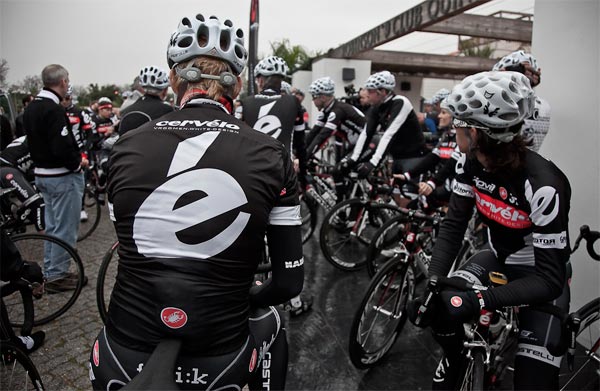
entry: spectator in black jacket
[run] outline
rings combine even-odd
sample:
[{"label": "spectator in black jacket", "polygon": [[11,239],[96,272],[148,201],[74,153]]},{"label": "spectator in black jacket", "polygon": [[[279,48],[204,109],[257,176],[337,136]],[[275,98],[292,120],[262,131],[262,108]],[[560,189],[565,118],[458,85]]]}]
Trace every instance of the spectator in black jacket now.
[{"label": "spectator in black jacket", "polygon": [[34,96],[30,94],[29,94],[22,98],[23,110],[16,118],[15,121],[16,125],[15,132],[15,138],[17,138],[21,137],[25,135],[25,130],[23,124],[23,114],[25,109],[30,102],[34,100]]},{"label": "spectator in black jacket", "polygon": [[[43,196],[46,206],[45,213],[46,233],[56,236],[75,248],[76,243],[84,184],[84,180],[81,168],[82,160],[79,148],[64,109],[60,104],[69,89],[69,73],[62,65],[52,64],[45,67],[41,74],[44,88],[27,107],[24,114],[24,125],[27,135],[31,156],[35,166],[34,172],[36,184]],[[57,291],[75,289],[78,277],[68,272],[70,259],[65,261],[56,250],[47,247],[44,262],[44,273],[47,280],[46,288]]]}]

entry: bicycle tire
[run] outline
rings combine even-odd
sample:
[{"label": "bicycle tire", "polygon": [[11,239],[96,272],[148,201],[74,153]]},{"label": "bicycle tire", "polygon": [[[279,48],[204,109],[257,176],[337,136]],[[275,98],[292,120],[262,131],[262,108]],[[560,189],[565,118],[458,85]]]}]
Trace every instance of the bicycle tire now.
[{"label": "bicycle tire", "polygon": [[300,204],[300,210],[302,222],[301,228],[302,230],[302,244],[306,243],[312,236],[316,228],[318,215],[318,206],[311,200],[306,197],[302,197]]},{"label": "bicycle tire", "polygon": [[414,269],[403,261],[402,257],[398,256],[386,263],[372,280],[355,315],[350,329],[349,352],[352,363],[356,368],[365,369],[373,367],[384,357],[394,344],[402,330],[407,318],[406,309],[407,302],[413,297],[415,288]]},{"label": "bicycle tire", "polygon": [[471,349],[471,356],[465,358],[464,366],[462,374],[459,378],[458,390],[463,391],[483,391],[484,387],[484,377],[485,373],[484,362],[484,352],[480,349]]},{"label": "bicycle tire", "polygon": [[[96,300],[99,313],[103,323],[106,323],[108,308],[108,304],[114,283],[116,280],[116,266],[118,266],[118,262],[112,262],[119,245],[117,240],[106,253],[103,258],[98,273],[96,288]],[[111,289],[108,291],[106,284],[110,284]],[[110,275],[107,280],[107,274],[111,274]]]},{"label": "bicycle tire", "polygon": [[366,266],[366,253],[374,233],[389,219],[399,213],[399,209],[393,205],[365,201],[359,198],[353,198],[339,203],[330,210],[325,216],[320,229],[320,247],[325,258],[336,268],[347,271],[354,271]]},{"label": "bicycle tire", "polygon": [[[408,220],[407,216],[402,213],[384,223],[375,233],[368,248],[366,260],[366,264],[368,273],[371,278],[377,273],[381,266],[390,260],[394,256],[391,254],[398,245],[401,239],[402,232],[406,226]],[[385,253],[386,249],[391,253]]]},{"label": "bicycle tire", "polygon": [[[46,281],[44,295],[39,299],[34,299],[34,319],[33,324],[37,326],[45,324],[57,318],[66,312],[76,301],[82,290],[84,278],[84,269],[82,261],[76,251],[64,241],[51,235],[38,233],[26,233],[11,236],[11,240],[19,250],[23,260],[37,262],[44,271],[44,247],[49,246],[58,253],[62,261],[69,264],[68,272],[73,274],[77,280],[73,290],[61,291],[54,290]],[[14,294],[3,298],[13,327],[22,327],[25,319],[23,303],[21,296]]]},{"label": "bicycle tire", "polygon": [[38,371],[33,362],[23,350],[9,341],[1,341],[0,364],[0,389],[5,390],[35,390],[40,391],[44,390],[43,382]]},{"label": "bicycle tire", "polygon": [[83,211],[87,212],[88,217],[87,221],[80,221],[79,225],[77,241],[81,241],[87,238],[95,231],[99,224],[101,216],[101,206],[93,192],[89,189],[85,189],[84,193],[83,204]]},{"label": "bicycle tire", "polygon": [[576,355],[574,369],[565,381],[561,381],[561,391],[565,389],[590,390],[598,390],[600,386],[600,363],[597,361],[600,356],[600,338],[597,333],[600,327],[600,298],[596,298],[583,306],[577,311],[581,319],[580,328],[577,334],[577,339],[586,338],[586,343],[591,343],[590,348],[585,349],[586,354],[580,356]]}]

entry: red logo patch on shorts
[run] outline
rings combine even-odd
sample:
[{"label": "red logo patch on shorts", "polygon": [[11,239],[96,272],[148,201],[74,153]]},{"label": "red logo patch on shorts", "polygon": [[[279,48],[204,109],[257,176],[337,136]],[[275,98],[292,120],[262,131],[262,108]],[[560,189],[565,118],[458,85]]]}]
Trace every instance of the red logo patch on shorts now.
[{"label": "red logo patch on shorts", "polygon": [[14,176],[13,175],[12,173],[9,173],[4,177],[8,180],[12,180]]},{"label": "red logo patch on shorts", "polygon": [[286,194],[287,192],[286,188],[283,188],[280,193],[280,196],[282,196]]},{"label": "red logo patch on shorts", "polygon": [[98,367],[99,365],[99,343],[97,339],[93,347],[93,361],[95,366]]},{"label": "red logo patch on shorts", "polygon": [[161,312],[161,319],[166,326],[173,329],[178,329],[184,326],[187,322],[188,318],[186,313],[182,310],[178,308],[172,307],[165,307]]},{"label": "red logo patch on shorts", "polygon": [[255,349],[254,348],[250,359],[249,368],[249,372],[253,372],[256,366],[257,360],[257,350]]},{"label": "red logo patch on shorts", "polygon": [[499,189],[499,193],[502,199],[504,200],[506,199],[508,194],[507,195],[507,191],[504,187],[500,187]]},{"label": "red logo patch on shorts", "polygon": [[451,305],[457,308],[461,306],[462,304],[462,298],[458,296],[453,296],[450,300]]}]

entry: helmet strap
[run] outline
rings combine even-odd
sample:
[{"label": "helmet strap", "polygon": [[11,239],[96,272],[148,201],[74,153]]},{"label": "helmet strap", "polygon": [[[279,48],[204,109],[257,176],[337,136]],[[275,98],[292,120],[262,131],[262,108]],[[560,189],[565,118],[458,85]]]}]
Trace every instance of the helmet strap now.
[{"label": "helmet strap", "polygon": [[203,74],[201,69],[194,66],[192,62],[188,66],[182,69],[177,65],[174,67],[177,75],[183,79],[189,82],[194,83],[200,82],[202,79],[217,80],[225,87],[230,87],[236,84],[237,78],[233,73],[226,71],[221,73],[219,76],[207,74]]}]

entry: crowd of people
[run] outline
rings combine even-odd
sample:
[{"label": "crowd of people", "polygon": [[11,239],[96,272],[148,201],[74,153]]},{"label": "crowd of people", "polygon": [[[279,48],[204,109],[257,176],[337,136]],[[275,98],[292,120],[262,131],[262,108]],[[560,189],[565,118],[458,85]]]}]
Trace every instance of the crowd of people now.
[{"label": "crowd of people", "polygon": [[[168,42],[168,71],[157,66],[144,66],[117,115],[112,100],[103,97],[83,110],[74,105],[68,70],[55,63],[42,69],[43,91],[23,100],[25,110],[17,120],[16,139],[0,153],[2,187],[21,186],[21,202],[36,212],[27,214],[38,228],[76,247],[78,223],[88,218],[82,208],[85,168],[94,167],[102,184],[119,243],[119,269],[106,324],[94,342],[90,358],[90,376],[94,389],[107,389],[109,384],[128,384],[161,340],[174,337],[184,342],[177,364],[185,373],[201,366],[206,376],[199,389],[249,385],[251,389],[284,389],[287,366],[286,328],[280,310],[298,316],[311,311],[312,297],[302,294],[305,262],[301,243],[300,195],[311,185],[310,160],[332,141],[336,158],[333,176],[339,201],[345,197],[344,179],[354,170],[360,179],[368,177],[389,161],[396,180],[417,182],[418,193],[448,210],[434,247],[430,275],[447,276],[474,208],[489,229],[490,246],[449,276],[486,285],[488,271],[501,270],[510,277],[507,285],[480,292],[444,291],[427,323],[445,352],[433,379],[433,389],[454,389],[461,348],[462,322],[478,314],[480,309],[551,302],[568,311],[569,243],[568,238],[569,182],[560,169],[537,153],[549,126],[550,106],[532,90],[540,83],[541,71],[533,55],[520,50],[504,57],[490,71],[468,76],[450,90],[442,89],[425,102],[423,113],[415,109],[409,98],[397,93],[395,76],[386,70],[369,75],[354,106],[336,97],[335,81],[330,77],[317,78],[307,90],[320,114],[309,128],[303,92],[286,82],[290,72],[283,58],[268,56],[253,68],[258,94],[241,98],[241,75],[248,60],[243,31],[227,20],[199,15],[182,18]],[[550,353],[561,337],[555,316],[525,309],[518,313],[522,330],[515,365],[515,389],[557,389],[560,358]],[[58,290],[75,289],[75,279],[62,264],[56,263],[49,248],[43,266],[44,283]],[[3,279],[17,272],[40,281],[42,271],[24,265],[3,234]],[[266,252],[273,268],[270,277],[261,283],[255,281],[256,268]],[[176,95],[175,107],[164,102],[170,86]],[[24,341],[32,351],[44,341],[38,334],[35,341]],[[436,135],[437,144],[428,147],[426,136]],[[396,191],[397,204],[407,206]],[[420,299],[412,304],[414,318]]]}]

